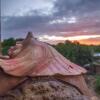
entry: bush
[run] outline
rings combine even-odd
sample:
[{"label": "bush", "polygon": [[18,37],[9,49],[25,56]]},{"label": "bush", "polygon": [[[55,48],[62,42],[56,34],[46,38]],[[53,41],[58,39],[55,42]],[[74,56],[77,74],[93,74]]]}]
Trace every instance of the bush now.
[{"label": "bush", "polygon": [[16,42],[14,38],[11,38],[4,40],[2,44],[2,53],[3,55],[7,55],[8,53],[8,49],[12,46],[16,44]]},{"label": "bush", "polygon": [[3,48],[2,51],[3,56],[4,55],[8,55],[8,49],[11,47],[7,46]]},{"label": "bush", "polygon": [[15,45],[16,43],[15,39],[14,38],[10,38],[5,40],[4,40],[2,44],[2,47],[7,47],[10,46],[8,47]]},{"label": "bush", "polygon": [[100,93],[100,76],[96,76],[96,79],[95,90],[99,95]]}]

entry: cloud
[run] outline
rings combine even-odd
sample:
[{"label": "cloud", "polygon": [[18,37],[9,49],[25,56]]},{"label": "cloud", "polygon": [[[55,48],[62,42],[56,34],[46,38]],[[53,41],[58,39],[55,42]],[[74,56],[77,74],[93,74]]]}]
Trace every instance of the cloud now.
[{"label": "cloud", "polygon": [[63,17],[60,19],[56,19],[49,22],[51,24],[57,24],[66,23],[70,24],[78,22],[77,21],[76,16],[75,18],[74,16],[69,18]]},{"label": "cloud", "polygon": [[10,1],[6,0],[1,0],[2,15],[3,16],[25,16],[23,15],[30,11],[34,10],[38,10],[42,9],[43,10],[40,10],[44,12],[45,9],[45,14],[46,13],[50,12],[50,8],[51,10],[53,6],[53,0],[16,0],[18,1],[14,0],[8,0]]},{"label": "cloud", "polygon": [[[100,32],[100,28],[99,30],[100,24],[100,0],[41,0],[34,0],[34,3],[33,0],[29,0],[29,2],[26,0],[23,2],[23,0],[18,0],[16,3],[16,0],[12,1],[13,0],[10,0],[8,4],[7,5],[8,0],[1,0],[4,1],[2,7],[2,15],[3,15],[1,19],[2,27],[2,33],[7,35],[11,33],[15,34],[19,33],[23,33],[28,31],[32,31],[36,33],[45,34],[57,34],[62,35],[61,32],[65,32],[66,34],[69,32],[87,31],[90,32]],[[47,2],[46,3],[46,4],[43,3]],[[5,5],[6,2],[6,7]],[[7,8],[8,6],[8,10]],[[82,34],[84,34],[83,32]],[[10,2],[11,1],[13,2]],[[42,2],[39,2],[40,1]]]},{"label": "cloud", "polygon": [[52,41],[50,40],[54,41],[58,40],[57,41],[59,40],[60,41],[64,40],[62,41],[68,40],[72,40],[70,41],[77,40],[89,39],[94,38],[99,38],[100,40],[100,35],[83,35],[79,36],[81,35],[77,36],[73,36],[69,37],[71,36],[66,37],[62,36],[57,36],[53,35],[51,36],[47,35],[43,35],[38,37],[40,39],[38,40],[47,41]]},{"label": "cloud", "polygon": [[55,15],[58,16],[63,16],[68,15],[66,16],[77,15],[82,15],[88,13],[92,13],[96,11],[97,10],[99,10],[100,12],[100,0],[56,0],[55,4],[54,8],[55,6],[55,11],[56,11]]},{"label": "cloud", "polygon": [[47,16],[39,15],[33,15],[31,16],[18,16],[6,17],[2,17],[2,21],[3,25],[6,30],[16,30],[27,29],[25,28],[30,29],[36,31],[43,31],[43,30],[46,26],[46,25],[51,18]]}]

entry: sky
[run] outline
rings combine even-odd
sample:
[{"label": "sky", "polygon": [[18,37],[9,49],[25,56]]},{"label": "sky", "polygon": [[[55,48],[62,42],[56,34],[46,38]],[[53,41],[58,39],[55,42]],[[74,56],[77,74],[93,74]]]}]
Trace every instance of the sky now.
[{"label": "sky", "polygon": [[73,41],[76,40],[80,41],[80,43],[84,43],[91,44],[91,43],[96,44],[100,44],[100,0],[0,0],[1,2],[1,29],[2,39],[8,38],[11,37],[19,38],[20,37],[25,37],[28,31],[29,31],[33,32],[34,36],[38,38],[39,40],[51,43],[57,43],[62,41],[69,40]]}]

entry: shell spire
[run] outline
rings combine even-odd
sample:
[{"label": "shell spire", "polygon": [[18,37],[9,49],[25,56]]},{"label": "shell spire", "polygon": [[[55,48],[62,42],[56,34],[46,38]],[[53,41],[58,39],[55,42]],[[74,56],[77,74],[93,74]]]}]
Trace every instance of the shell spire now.
[{"label": "shell spire", "polygon": [[30,45],[31,40],[35,40],[34,36],[33,36],[32,32],[28,32],[26,37],[24,41],[23,42],[23,48],[25,48],[29,43]]},{"label": "shell spire", "polygon": [[33,32],[28,32],[27,37],[26,35],[26,39],[34,38],[33,34],[31,33]]}]

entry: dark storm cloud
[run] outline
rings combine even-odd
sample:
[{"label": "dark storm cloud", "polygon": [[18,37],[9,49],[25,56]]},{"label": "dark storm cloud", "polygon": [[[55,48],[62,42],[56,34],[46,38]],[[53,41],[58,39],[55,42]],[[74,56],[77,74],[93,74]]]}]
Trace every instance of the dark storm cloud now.
[{"label": "dark storm cloud", "polygon": [[70,14],[73,15],[81,15],[85,13],[92,13],[99,10],[100,12],[100,0],[57,0],[55,3],[55,7],[56,13],[55,14],[59,16],[65,16],[65,15],[69,16]]},{"label": "dark storm cloud", "polygon": [[[42,13],[43,11],[42,9],[34,10],[30,9],[27,13],[22,15],[23,16],[16,15],[18,16],[2,16],[2,29],[7,32],[7,31],[12,32],[13,30],[18,32],[18,30],[24,32],[21,30],[25,30],[30,31],[30,30],[34,32],[42,32],[40,33],[47,32],[54,32],[72,31],[76,31],[83,30],[89,28],[96,29],[100,27],[100,0],[55,0],[55,2],[53,4],[54,6],[52,10],[52,13],[46,15]],[[64,17],[70,17],[72,16],[78,18],[78,22],[74,23],[75,24],[63,23],[51,24],[48,22]],[[85,17],[82,15],[86,15]],[[95,20],[97,19],[98,21]],[[92,22],[93,20],[93,24]]]},{"label": "dark storm cloud", "polygon": [[50,16],[49,18],[46,16],[41,16],[35,15],[33,16],[21,16],[7,17],[7,19],[8,20],[4,21],[4,25],[7,30],[16,30],[20,29],[31,28],[32,29],[33,28],[35,30],[39,30],[47,25],[45,24],[50,20]]}]

